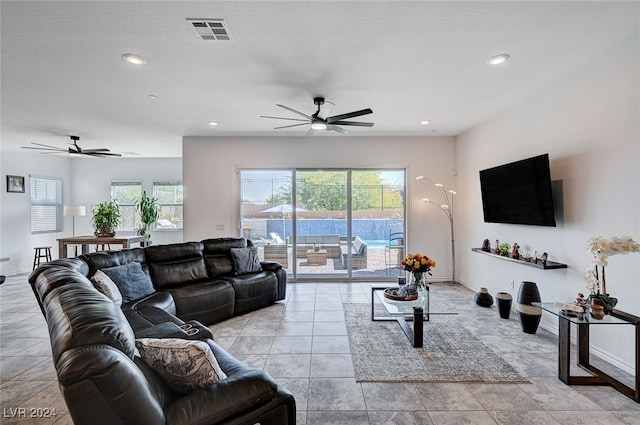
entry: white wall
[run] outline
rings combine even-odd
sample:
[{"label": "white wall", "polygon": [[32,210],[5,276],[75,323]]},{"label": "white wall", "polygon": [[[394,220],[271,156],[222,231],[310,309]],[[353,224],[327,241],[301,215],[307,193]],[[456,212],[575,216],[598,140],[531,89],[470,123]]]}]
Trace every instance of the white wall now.
[{"label": "white wall", "polygon": [[[461,278],[472,288],[487,287],[490,293],[505,291],[516,295],[521,280],[537,282],[543,301],[572,301],[578,292],[587,293],[582,271],[591,259],[586,251],[586,241],[590,236],[601,235],[606,237],[628,235],[640,242],[640,92],[639,39],[633,39],[608,55],[596,59],[530,100],[457,137],[457,157],[459,201],[457,213],[460,267]],[[484,223],[478,173],[482,169],[549,152],[552,179],[561,181],[563,190],[562,212],[556,228]],[[620,300],[617,308],[640,316],[640,255],[612,257],[607,270],[607,290]],[[470,252],[472,247],[479,247],[485,238],[518,244],[529,249],[549,252],[550,259],[568,264],[569,269],[543,271]],[[633,363],[633,337],[618,327],[607,329],[615,340],[615,344],[603,337],[592,339],[600,349],[628,365]],[[557,329],[557,319],[545,315],[542,320],[549,326]],[[515,280],[515,288],[511,289],[507,283]]]},{"label": "white wall", "polygon": [[[63,217],[63,232],[32,235],[30,228],[30,211],[29,174],[62,178],[63,205],[74,204],[87,206],[87,217],[75,217],[75,235],[92,234],[90,207],[110,198],[110,185],[112,180],[120,181],[127,180],[142,181],[144,189],[151,195],[153,181],[182,181],[182,162],[180,158],[161,159],[112,158],[106,159],[84,158],[70,158],[52,155],[42,155],[31,152],[8,152],[2,152],[1,159],[3,186],[0,198],[0,258],[10,257],[9,262],[0,262],[0,274],[9,275],[30,272],[33,264],[34,246],[51,246],[53,259],[58,258],[58,249],[57,238],[72,236],[72,217]],[[182,231],[152,231],[152,239],[155,244],[182,242]],[[26,193],[6,193],[6,174],[25,176]]]},{"label": "white wall", "polygon": [[[63,203],[67,203],[72,198],[69,189],[71,180],[69,165],[70,159],[51,155],[41,155],[28,152],[3,152],[1,160],[2,178],[2,192],[0,196],[0,258],[11,258],[6,262],[0,262],[0,274],[9,275],[28,272],[32,270],[35,246],[51,246],[53,258],[57,258],[57,243],[56,238],[62,237],[64,233],[31,234],[30,219],[30,175],[58,178],[62,179],[62,187]],[[6,193],[6,175],[16,175],[25,177],[25,193]],[[65,220],[63,227],[71,229],[71,223]]]},{"label": "white wall", "polygon": [[[454,162],[455,154],[455,143],[453,137],[386,137],[322,136],[318,137],[246,137],[183,137],[183,162],[185,193],[185,240],[200,240],[205,238],[240,235],[237,226],[239,215],[239,178],[236,170],[246,168],[323,168],[407,168],[407,218],[409,227],[408,238],[409,252],[419,251],[436,259],[438,265],[434,271],[434,277],[450,277],[450,253],[449,226],[445,215],[440,211],[420,202],[423,197],[437,198],[436,190],[424,181],[416,182],[415,177],[421,174],[438,181],[452,188],[455,176]],[[223,225],[226,230],[215,230],[218,224]]]}]

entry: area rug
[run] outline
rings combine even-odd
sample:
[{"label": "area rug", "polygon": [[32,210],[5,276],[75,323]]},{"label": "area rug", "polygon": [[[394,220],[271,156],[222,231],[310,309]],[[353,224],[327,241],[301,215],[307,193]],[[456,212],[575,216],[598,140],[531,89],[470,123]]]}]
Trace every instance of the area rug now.
[{"label": "area rug", "polygon": [[345,317],[354,366],[356,381],[361,382],[492,382],[496,383],[513,382],[524,383],[528,381],[496,353],[491,350],[462,325],[459,316],[432,316],[430,321],[424,323],[424,343],[422,348],[413,348],[397,321],[371,321],[371,308],[369,304],[344,304]]}]

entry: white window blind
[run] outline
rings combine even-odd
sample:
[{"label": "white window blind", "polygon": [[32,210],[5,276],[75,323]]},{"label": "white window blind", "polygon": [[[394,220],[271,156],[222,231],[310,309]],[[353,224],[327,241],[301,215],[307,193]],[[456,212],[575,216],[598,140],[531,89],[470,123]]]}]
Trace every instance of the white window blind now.
[{"label": "white window blind", "polygon": [[160,216],[155,225],[154,230],[177,230],[183,228],[183,186],[181,182],[153,182],[153,197],[157,198],[160,209]]},{"label": "white window blind", "polygon": [[111,199],[117,201],[120,208],[121,216],[122,218],[121,223],[117,230],[124,231],[133,231],[140,226],[140,221],[139,216],[136,212],[135,208],[135,204],[142,196],[142,182],[111,182]]},{"label": "white window blind", "polygon": [[31,231],[33,234],[38,233],[45,233],[60,232],[62,229],[62,183],[61,179],[46,177],[34,176],[30,176],[31,217]]}]

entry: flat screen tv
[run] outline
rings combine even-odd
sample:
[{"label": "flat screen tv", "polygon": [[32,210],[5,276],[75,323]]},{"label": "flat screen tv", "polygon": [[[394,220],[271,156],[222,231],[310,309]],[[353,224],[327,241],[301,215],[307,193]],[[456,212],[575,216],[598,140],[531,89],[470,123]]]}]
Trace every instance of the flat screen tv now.
[{"label": "flat screen tv", "polygon": [[503,223],[548,226],[556,226],[553,197],[548,154],[546,154],[479,171],[484,217],[484,221],[490,223]]}]

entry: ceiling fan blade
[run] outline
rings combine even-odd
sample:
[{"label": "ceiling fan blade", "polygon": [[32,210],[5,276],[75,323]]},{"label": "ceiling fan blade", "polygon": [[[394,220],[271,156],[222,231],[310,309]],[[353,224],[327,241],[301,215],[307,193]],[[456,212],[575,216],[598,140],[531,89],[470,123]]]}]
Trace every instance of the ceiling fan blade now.
[{"label": "ceiling fan blade", "polygon": [[330,124],[336,125],[340,125],[368,127],[373,127],[374,123],[367,122],[347,121],[335,121]]},{"label": "ceiling fan blade", "polygon": [[311,118],[311,116],[295,110],[284,105],[278,104],[275,105],[278,106],[289,111],[304,117],[310,120]]},{"label": "ceiling fan blade", "polygon": [[337,132],[341,134],[348,134],[349,132],[348,130],[344,129],[333,124],[328,124],[327,127],[328,130],[332,130]]},{"label": "ceiling fan blade", "polygon": [[320,106],[320,110],[318,114],[318,117],[324,120],[329,116],[332,110],[335,105],[334,103],[325,100],[324,104]]},{"label": "ceiling fan blade", "polygon": [[83,151],[82,154],[83,155],[91,156],[96,157],[103,157],[108,156],[117,157],[121,157],[122,155],[118,153],[97,152],[89,152]]},{"label": "ceiling fan blade", "polygon": [[282,117],[266,116],[259,116],[262,118],[279,119],[287,120],[300,121],[308,122],[309,121],[305,119],[289,118]]},{"label": "ceiling fan blade", "polygon": [[64,149],[56,146],[55,146],[39,143],[35,142],[32,142],[33,145],[35,145],[49,148],[60,149]]},{"label": "ceiling fan blade", "polygon": [[365,115],[373,113],[373,111],[369,108],[361,110],[334,116],[330,117],[327,118],[327,123],[333,123],[333,122],[354,117]]},{"label": "ceiling fan blade", "polygon": [[60,152],[66,152],[66,150],[60,148],[48,147],[47,148],[43,147],[28,147],[24,146],[21,148],[26,149],[39,150],[43,151]]},{"label": "ceiling fan blade", "polygon": [[305,135],[306,136],[313,136],[315,134],[315,130],[313,128],[309,128],[309,129]]},{"label": "ceiling fan blade", "polygon": [[110,150],[105,148],[99,148],[97,149],[83,149],[82,152],[85,153],[95,153],[106,152],[110,152]]},{"label": "ceiling fan blade", "polygon": [[294,127],[299,126],[308,125],[308,123],[303,123],[299,124],[295,124],[284,126],[275,127],[274,129],[280,129]]}]

